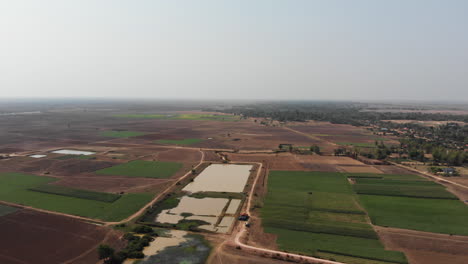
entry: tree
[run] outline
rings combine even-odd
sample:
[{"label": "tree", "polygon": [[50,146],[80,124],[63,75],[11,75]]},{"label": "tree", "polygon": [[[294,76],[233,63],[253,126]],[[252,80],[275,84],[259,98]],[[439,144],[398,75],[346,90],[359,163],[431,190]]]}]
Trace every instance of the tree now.
[{"label": "tree", "polygon": [[321,152],[320,147],[316,145],[314,145],[310,147],[310,151],[316,153],[316,154],[320,154]]},{"label": "tree", "polygon": [[102,245],[99,245],[98,250],[99,259],[104,259],[104,260],[108,259],[112,257],[114,253],[114,249],[108,245],[104,244],[100,244]]}]

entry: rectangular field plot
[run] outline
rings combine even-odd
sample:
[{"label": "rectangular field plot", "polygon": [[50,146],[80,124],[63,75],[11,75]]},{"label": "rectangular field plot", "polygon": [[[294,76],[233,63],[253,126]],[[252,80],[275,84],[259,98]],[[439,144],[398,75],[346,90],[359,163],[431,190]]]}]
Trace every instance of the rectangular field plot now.
[{"label": "rectangular field plot", "polygon": [[393,263],[407,263],[405,255],[400,252],[385,250],[379,240],[348,236],[319,233],[305,232],[286,229],[266,227],[265,232],[272,233],[279,235],[277,242],[280,249],[290,252],[296,252],[308,255],[314,255],[318,252],[332,252],[339,255],[345,255],[354,256],[360,258],[376,260],[381,260]]},{"label": "rectangular field plot", "polygon": [[136,211],[151,200],[152,195],[145,193],[131,193],[122,195],[119,199],[113,202],[107,202],[80,198],[34,191],[29,189],[36,188],[57,180],[55,178],[15,173],[0,173],[0,200],[34,207],[47,210],[59,212],[108,221],[116,221],[124,219]]},{"label": "rectangular field plot", "polygon": [[106,175],[114,175],[132,177],[159,178],[169,178],[182,168],[182,164],[175,162],[159,162],[151,161],[135,160],[127,163],[121,164],[108,168],[103,169],[96,171],[97,174]]},{"label": "rectangular field plot", "polygon": [[377,225],[439,233],[464,235],[468,235],[468,227],[467,223],[468,215],[468,207],[460,201],[456,200],[401,197],[373,195],[360,195],[359,198],[367,211],[373,223]]},{"label": "rectangular field plot", "polygon": [[87,151],[76,150],[68,149],[64,149],[60,150],[52,151],[52,153],[59,154],[79,155],[91,155],[95,154],[95,152]]},{"label": "rectangular field plot", "polygon": [[104,202],[108,202],[110,203],[115,201],[121,197],[120,195],[111,193],[107,193],[97,192],[85,190],[71,188],[62,186],[46,184],[47,185],[42,185],[34,188],[30,188],[29,190],[39,192],[59,195],[66,196],[74,197],[84,199],[100,201]]},{"label": "rectangular field plot", "polygon": [[252,165],[221,164],[212,164],[204,170],[195,178],[193,182],[190,183],[182,190],[194,193],[197,192],[242,192],[248,179]]},{"label": "rectangular field plot", "polygon": [[198,143],[204,140],[201,139],[193,138],[190,139],[182,139],[178,140],[170,139],[164,139],[155,141],[155,143],[167,144],[182,145],[189,145]]},{"label": "rectangular field plot", "polygon": [[394,185],[386,184],[388,185],[380,184],[357,184],[352,186],[357,194],[381,195],[390,196],[401,196],[406,197],[427,198],[444,199],[448,199],[459,200],[456,196],[445,190],[443,186],[439,185],[433,186],[416,186]]},{"label": "rectangular field plot", "polygon": [[144,132],[130,131],[104,131],[99,134],[106,137],[120,138],[124,138],[140,136],[148,134]]},{"label": "rectangular field plot", "polygon": [[407,263],[404,253],[385,250],[373,228],[368,223],[365,212],[361,210],[347,178],[348,174],[342,173],[283,171],[271,171],[268,178],[268,192],[261,212],[262,220],[266,232],[278,235],[278,245],[280,249],[310,255],[314,255],[320,252],[332,252],[336,254],[347,255],[351,254],[359,258],[386,261],[396,263]]}]

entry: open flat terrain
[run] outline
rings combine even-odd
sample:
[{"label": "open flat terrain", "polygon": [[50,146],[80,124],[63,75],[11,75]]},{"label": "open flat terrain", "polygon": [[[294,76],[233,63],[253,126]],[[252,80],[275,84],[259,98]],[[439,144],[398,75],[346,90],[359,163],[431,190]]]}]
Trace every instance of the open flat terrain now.
[{"label": "open flat terrain", "polygon": [[[130,117],[124,112],[88,112],[72,111],[67,113],[47,112],[38,117],[20,116],[0,117],[5,126],[0,127],[0,153],[12,155],[7,159],[0,160],[0,178],[11,173],[27,174],[26,178],[6,176],[9,184],[0,184],[0,200],[22,204],[36,208],[108,221],[117,221],[127,217],[141,208],[151,200],[169,189],[169,193],[183,189],[191,180],[183,180],[180,185],[176,185],[180,178],[202,161],[220,163],[225,159],[232,163],[262,164],[252,203],[251,227],[244,239],[247,244],[263,248],[297,252],[353,264],[376,264],[405,263],[407,258],[410,264],[437,264],[447,258],[457,264],[466,261],[465,229],[462,225],[465,215],[459,213],[467,208],[443,187],[402,168],[390,165],[370,165],[349,157],[332,156],[333,149],[346,145],[373,147],[376,140],[391,144],[394,138],[374,135],[364,128],[320,122],[291,123],[286,125],[265,126],[254,120],[202,114],[198,112],[149,113]],[[256,252],[238,251],[233,244],[233,238],[244,223],[235,221],[232,231],[220,234],[202,230],[204,236],[213,242],[213,254],[206,263],[288,263],[277,259],[266,258]],[[72,258],[79,257],[74,263],[96,263],[95,247],[104,239],[117,247],[122,243],[116,235],[105,236],[108,229],[90,225],[103,231],[104,236],[90,234],[94,242],[85,238],[64,237],[77,241],[73,253],[66,253]],[[274,153],[280,144],[291,144],[306,150],[312,145],[319,145],[324,155],[309,154],[301,155],[287,152]],[[14,217],[21,212],[45,215],[44,213],[0,207],[0,218]],[[61,149],[95,152],[87,156],[51,153]],[[211,194],[218,198],[227,198],[230,194],[216,194],[210,193],[193,196],[199,199]],[[4,254],[13,263],[31,263],[30,259],[11,260],[11,256]],[[391,207],[394,202],[386,199],[401,199],[401,206]],[[193,223],[181,222],[179,228],[188,229]],[[251,176],[244,191],[248,193],[253,183]],[[199,213],[186,218],[207,218]],[[66,261],[58,257],[50,263],[62,263]],[[71,219],[64,216],[46,215],[52,217]],[[28,157],[32,155],[46,155],[41,158]],[[245,203],[237,213],[246,210]],[[30,124],[28,129],[23,128],[25,123]],[[83,226],[88,224],[73,220]],[[58,227],[62,220],[55,220]],[[77,120],[69,125],[69,120]],[[456,181],[463,182],[462,177]]]},{"label": "open flat terrain", "polygon": [[51,264],[65,263],[68,261],[79,264],[92,263],[96,263],[98,260],[96,249],[99,244],[105,242],[119,248],[124,244],[118,239],[119,233],[106,228],[61,216],[45,214],[28,210],[19,210],[6,216],[0,216],[0,231],[1,235],[0,244],[0,263],[5,264],[19,264],[24,263]]}]

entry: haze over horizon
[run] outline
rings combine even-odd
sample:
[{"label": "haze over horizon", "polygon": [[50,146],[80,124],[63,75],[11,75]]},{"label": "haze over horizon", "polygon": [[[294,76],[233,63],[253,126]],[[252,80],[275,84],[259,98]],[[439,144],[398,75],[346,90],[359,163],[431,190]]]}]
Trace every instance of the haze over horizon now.
[{"label": "haze over horizon", "polygon": [[127,1],[94,1],[90,0],[72,1],[47,0],[43,1],[2,1],[0,2],[0,97],[29,97],[60,98],[64,97],[185,99],[346,100],[389,100],[466,101],[468,97],[468,15],[468,1],[423,0],[403,1],[362,0],[284,1],[280,0],[236,1],[213,0],[193,1]]}]

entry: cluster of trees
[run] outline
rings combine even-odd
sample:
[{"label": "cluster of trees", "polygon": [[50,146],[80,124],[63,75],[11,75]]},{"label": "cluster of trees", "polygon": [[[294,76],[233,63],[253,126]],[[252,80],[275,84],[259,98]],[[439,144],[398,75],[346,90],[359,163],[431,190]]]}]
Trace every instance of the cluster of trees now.
[{"label": "cluster of trees", "polygon": [[364,111],[369,109],[367,104],[347,102],[274,102],[269,103],[234,106],[228,109],[221,110],[217,109],[206,109],[212,111],[218,111],[255,118],[257,117],[268,118],[280,121],[304,121],[308,120],[327,121],[332,123],[356,125],[357,126],[374,124],[382,120],[411,120],[434,121],[441,121],[450,120],[468,122],[468,115],[452,115],[436,113],[404,112],[386,112]]},{"label": "cluster of trees", "polygon": [[429,161],[425,154],[432,154],[432,161],[436,164],[443,164],[449,166],[460,166],[464,164],[468,164],[468,154],[466,151],[462,150],[444,147],[440,142],[427,141],[426,139],[420,138],[408,138],[402,139],[400,141],[401,148],[398,153],[401,154],[407,154],[409,159],[425,162]]},{"label": "cluster of trees", "polygon": [[139,259],[144,257],[143,251],[144,247],[149,246],[150,242],[154,240],[153,236],[158,236],[151,227],[143,226],[137,226],[131,231],[141,234],[145,234],[142,237],[136,236],[132,233],[126,233],[123,238],[128,242],[127,246],[122,250],[118,252],[115,252],[115,249],[106,244],[102,244],[98,247],[98,251],[99,259],[103,260],[105,264],[122,264],[126,258],[132,258]]}]

